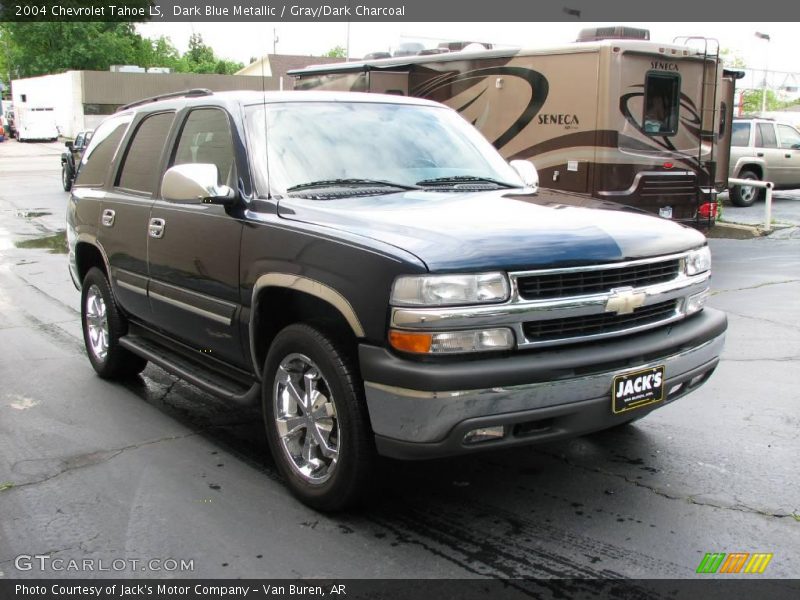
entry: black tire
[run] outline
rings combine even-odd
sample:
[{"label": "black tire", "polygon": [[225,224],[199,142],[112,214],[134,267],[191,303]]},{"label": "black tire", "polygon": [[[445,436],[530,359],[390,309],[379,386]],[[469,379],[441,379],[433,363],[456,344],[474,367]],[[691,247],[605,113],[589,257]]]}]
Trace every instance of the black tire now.
[{"label": "black tire", "polygon": [[[729,196],[731,201],[735,206],[744,207],[752,206],[757,201],[761,201],[763,194],[762,188],[747,187],[744,191],[741,186],[737,186],[730,187]],[[739,179],[745,179],[760,180],[760,177],[753,171],[746,169],[739,174]]]},{"label": "black tire", "polygon": [[72,169],[68,162],[62,163],[62,184],[64,191],[71,191],[74,175]]},{"label": "black tire", "polygon": [[[376,455],[364,397],[363,386],[352,358],[332,338],[307,324],[293,324],[280,331],[272,343],[265,361],[262,397],[263,412],[268,441],[273,457],[291,492],[306,505],[321,511],[341,510],[357,504],[369,487],[370,476],[374,469]],[[335,446],[337,456],[333,468],[317,437],[311,434],[310,421],[300,404],[291,400],[291,395],[284,383],[289,373],[296,378],[295,384],[305,389],[313,379],[312,389],[324,400],[314,411],[327,416],[318,417],[329,427],[326,450]],[[292,426],[288,419],[304,421],[305,425],[297,426],[296,432],[282,436],[279,432],[278,415],[286,423],[285,428]],[[304,477],[301,469],[317,463]],[[316,434],[321,435],[315,424]],[[332,416],[329,404],[334,408]],[[308,445],[308,461],[305,454]],[[314,380],[314,373],[320,377]]]},{"label": "black tire", "polygon": [[[124,379],[138,374],[145,368],[147,361],[119,345],[119,339],[127,333],[128,327],[127,319],[121,313],[116,303],[106,275],[99,268],[93,267],[88,272],[83,281],[81,299],[81,320],[86,351],[92,366],[100,377],[106,379]],[[98,324],[104,319],[100,316],[95,317],[92,315],[102,313],[105,318],[105,353],[98,349],[102,344],[97,334]],[[91,305],[94,299],[102,299],[103,311],[93,309]],[[99,302],[95,306],[99,308]]]}]

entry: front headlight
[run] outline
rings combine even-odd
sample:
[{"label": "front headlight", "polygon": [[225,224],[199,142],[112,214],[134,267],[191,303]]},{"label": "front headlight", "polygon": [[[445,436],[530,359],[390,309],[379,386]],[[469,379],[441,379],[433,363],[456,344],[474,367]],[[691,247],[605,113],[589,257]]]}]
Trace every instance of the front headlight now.
[{"label": "front headlight", "polygon": [[394,282],[390,302],[395,306],[446,306],[491,303],[501,302],[509,298],[509,286],[506,274],[498,273],[443,275],[400,276]]},{"label": "front headlight", "polygon": [[710,270],[711,266],[711,254],[708,245],[699,249],[694,250],[687,255],[685,264],[686,266],[686,275],[691,276],[699,274]]}]

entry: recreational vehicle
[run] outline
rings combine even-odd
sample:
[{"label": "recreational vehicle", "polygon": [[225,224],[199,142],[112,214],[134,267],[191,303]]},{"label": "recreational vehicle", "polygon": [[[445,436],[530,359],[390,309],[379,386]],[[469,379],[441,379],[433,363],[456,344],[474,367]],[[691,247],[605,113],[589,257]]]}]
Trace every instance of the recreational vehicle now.
[{"label": "recreational vehicle", "polygon": [[641,39],[602,39],[603,31],[585,31],[576,43],[550,49],[465,51],[314,66],[292,72],[296,89],[364,91],[416,96],[441,102],[455,109],[489,139],[507,160],[530,159],[538,169],[541,185],[636,207],[687,224],[703,228],[712,226],[717,213],[717,192],[726,188],[734,86],[738,73],[722,69],[716,41],[703,38],[686,38],[666,44],[649,41],[646,30],[631,30]]}]

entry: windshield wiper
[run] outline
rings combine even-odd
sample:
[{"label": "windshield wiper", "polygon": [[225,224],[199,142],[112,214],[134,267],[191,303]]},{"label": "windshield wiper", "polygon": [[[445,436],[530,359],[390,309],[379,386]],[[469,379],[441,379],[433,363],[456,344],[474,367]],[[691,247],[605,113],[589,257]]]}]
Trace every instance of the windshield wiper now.
[{"label": "windshield wiper", "polygon": [[341,178],[335,179],[314,181],[289,187],[286,191],[290,192],[323,187],[350,186],[382,186],[408,190],[421,189],[417,185],[409,185],[390,181],[369,179],[353,178]]},{"label": "windshield wiper", "polygon": [[452,184],[476,182],[482,182],[494,184],[506,188],[517,188],[523,186],[497,180],[492,178],[477,176],[462,175],[458,176],[443,177],[423,180],[417,182],[418,186],[446,184]]}]

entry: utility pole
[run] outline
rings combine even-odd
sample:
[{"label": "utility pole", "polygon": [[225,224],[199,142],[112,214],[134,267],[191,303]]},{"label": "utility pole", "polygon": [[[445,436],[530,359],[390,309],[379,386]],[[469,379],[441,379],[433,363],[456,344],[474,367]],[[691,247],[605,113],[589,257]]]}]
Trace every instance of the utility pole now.
[{"label": "utility pole", "polygon": [[762,91],[761,114],[762,117],[766,111],[766,102],[768,82],[768,78],[769,46],[770,38],[769,34],[758,32],[754,32],[757,38],[765,40],[766,43],[765,48],[765,57],[764,78]]},{"label": "utility pole", "polygon": [[279,38],[277,34],[276,28],[273,28],[273,54],[277,54],[276,50],[276,46],[279,40]]}]

